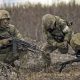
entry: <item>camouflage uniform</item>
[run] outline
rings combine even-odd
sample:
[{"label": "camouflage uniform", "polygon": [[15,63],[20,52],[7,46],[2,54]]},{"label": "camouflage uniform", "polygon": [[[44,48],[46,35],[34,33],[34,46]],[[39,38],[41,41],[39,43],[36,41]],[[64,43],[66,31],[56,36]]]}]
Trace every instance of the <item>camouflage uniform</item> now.
[{"label": "camouflage uniform", "polygon": [[47,14],[43,16],[42,20],[42,24],[43,32],[45,33],[47,41],[45,45],[44,45],[42,49],[45,53],[43,55],[47,62],[48,66],[49,66],[51,62],[50,56],[49,52],[50,53],[58,48],[61,52],[62,53],[67,53],[68,49],[68,44],[71,38],[72,32],[72,31],[68,26],[67,22],[59,17],[58,16],[50,15],[52,14]]},{"label": "camouflage uniform", "polygon": [[[9,39],[14,38],[14,37],[20,39],[24,40],[23,39],[22,36],[19,32],[14,26],[15,25],[11,25],[9,22],[10,18],[9,12],[5,10],[0,10],[0,36],[3,36],[3,38],[0,37],[0,47],[4,45],[7,45],[9,43]],[[0,61],[5,61],[7,59],[7,56],[9,56],[10,55],[10,57],[8,57],[10,60],[11,58],[11,57],[10,52],[11,54],[10,49],[11,48],[5,48],[7,49],[0,50]]]},{"label": "camouflage uniform", "polygon": [[[80,33],[77,33],[73,35],[70,41],[70,44],[74,51],[76,52],[80,51]],[[79,53],[80,55],[80,52]]]}]

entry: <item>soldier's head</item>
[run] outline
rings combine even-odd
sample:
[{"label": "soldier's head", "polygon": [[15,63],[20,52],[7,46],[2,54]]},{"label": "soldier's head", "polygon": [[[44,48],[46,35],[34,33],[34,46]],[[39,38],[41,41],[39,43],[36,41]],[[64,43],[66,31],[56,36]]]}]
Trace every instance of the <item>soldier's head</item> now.
[{"label": "soldier's head", "polygon": [[49,29],[50,28],[52,29],[56,26],[54,26],[56,19],[55,21],[55,16],[50,14],[47,14],[43,16],[42,19],[42,24],[45,29]]},{"label": "soldier's head", "polygon": [[10,15],[8,11],[4,10],[0,10],[0,25],[1,27],[5,27],[8,26],[8,25],[10,21]]}]

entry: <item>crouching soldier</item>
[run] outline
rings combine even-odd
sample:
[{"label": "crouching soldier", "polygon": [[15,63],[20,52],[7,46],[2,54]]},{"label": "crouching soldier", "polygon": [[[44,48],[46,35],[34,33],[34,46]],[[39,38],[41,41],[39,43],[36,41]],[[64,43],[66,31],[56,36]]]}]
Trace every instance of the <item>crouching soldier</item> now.
[{"label": "crouching soldier", "polygon": [[[14,37],[18,39],[23,39],[21,35],[18,30],[13,26],[15,25],[11,25],[10,22],[11,17],[10,16],[9,12],[5,10],[0,10],[0,48],[3,46],[5,46],[9,44],[9,40],[13,38]],[[0,61],[6,62],[10,60],[8,59],[12,59],[11,55],[13,54],[9,51],[11,51],[11,48],[6,47],[5,49],[0,49]],[[10,58],[9,56],[10,54]],[[7,57],[8,57],[8,58],[7,59]]]},{"label": "crouching soldier", "polygon": [[60,16],[50,15],[52,14],[47,14],[43,16],[42,19],[42,24],[43,32],[45,33],[47,42],[46,43],[43,47],[42,50],[44,51],[43,56],[45,59],[47,63],[47,64],[45,65],[50,66],[51,62],[50,53],[55,50],[58,49],[59,49],[61,53],[67,53],[68,51],[68,44],[71,38],[72,32],[72,31],[69,27],[68,22],[67,22],[59,17]]}]

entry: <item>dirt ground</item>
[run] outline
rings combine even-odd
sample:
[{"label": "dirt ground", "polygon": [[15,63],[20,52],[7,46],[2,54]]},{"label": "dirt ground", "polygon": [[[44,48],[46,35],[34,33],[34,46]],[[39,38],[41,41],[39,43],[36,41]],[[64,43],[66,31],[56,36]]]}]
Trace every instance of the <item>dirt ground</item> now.
[{"label": "dirt ground", "polygon": [[80,80],[80,68],[78,64],[78,66],[76,65],[77,66],[72,65],[68,66],[70,65],[66,66],[66,67],[60,74],[57,69],[53,70],[52,68],[48,69],[47,68],[44,72],[43,70],[39,72],[28,72],[28,74],[25,70],[25,72],[20,74],[19,79],[20,80]]}]

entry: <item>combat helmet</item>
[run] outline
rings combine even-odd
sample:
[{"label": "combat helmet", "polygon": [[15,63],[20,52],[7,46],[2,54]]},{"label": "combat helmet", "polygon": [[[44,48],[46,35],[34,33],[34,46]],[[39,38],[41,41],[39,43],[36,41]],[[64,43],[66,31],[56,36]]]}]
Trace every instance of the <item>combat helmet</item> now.
[{"label": "combat helmet", "polygon": [[47,14],[43,16],[42,19],[42,25],[47,29],[51,27],[53,27],[54,24],[56,20],[54,15],[48,14]]},{"label": "combat helmet", "polygon": [[10,15],[8,11],[6,10],[0,10],[0,19],[6,19],[4,18],[9,19],[10,19]]}]

